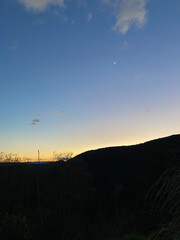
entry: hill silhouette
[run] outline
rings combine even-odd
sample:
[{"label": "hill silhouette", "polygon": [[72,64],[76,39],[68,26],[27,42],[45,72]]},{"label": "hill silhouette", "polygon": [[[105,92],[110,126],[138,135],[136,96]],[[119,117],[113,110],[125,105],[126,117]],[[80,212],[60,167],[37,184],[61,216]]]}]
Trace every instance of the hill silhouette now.
[{"label": "hill silhouette", "polygon": [[150,184],[154,181],[158,179],[163,172],[169,167],[179,162],[180,152],[180,134],[175,135],[150,141],[140,144],[129,146],[113,147],[109,147],[85,152],[73,158],[71,161],[83,160],[88,164],[88,169],[92,172],[96,179],[98,176],[109,182],[113,182],[118,184],[127,183],[135,183],[141,185],[146,181]]},{"label": "hill silhouette", "polygon": [[[157,192],[163,183],[163,179],[154,185],[161,177],[164,172],[174,166],[179,165],[180,161],[180,135],[174,135],[169,137],[163,138],[132,146],[112,147],[89,151],[81,154],[66,162],[53,162],[45,164],[6,163],[0,164],[0,239],[22,240],[26,239],[37,240],[54,240],[58,239],[67,240],[77,239],[78,240],[89,240],[93,239],[98,240],[115,240],[127,234],[140,234],[148,236],[153,232],[159,229],[160,224],[165,223],[170,220],[172,216],[165,210],[159,210],[161,202],[154,201]],[[149,192],[149,188],[154,190]]]},{"label": "hill silhouette", "polygon": [[[121,212],[121,218],[124,211],[124,222],[128,221],[128,226],[131,225],[133,231],[139,231],[139,229],[143,229],[144,233],[148,232],[157,227],[160,222],[168,216],[160,215],[158,208],[160,206],[154,206],[153,196],[149,197],[148,193],[149,189],[153,186],[166,170],[180,163],[180,134],[158,139],[135,145],[118,147],[111,147],[88,151],[77,156],[71,161],[82,161],[86,162],[89,171],[93,177],[93,185],[96,190],[96,200],[94,201],[95,209],[106,209],[106,214],[109,210],[111,215],[115,215],[117,211]],[[127,219],[128,213],[130,217]]]},{"label": "hill silhouette", "polygon": [[[179,162],[180,152],[180,134],[162,138],[131,146],[111,147],[103,148],[95,150],[91,150],[83,153],[75,157],[70,161],[84,160],[88,165],[89,170],[97,177],[103,175],[108,180],[112,183],[112,180],[119,184],[123,181],[128,183],[129,182],[134,182],[135,178],[140,184],[145,181],[155,180],[169,167]],[[113,175],[111,179],[110,177]]]}]

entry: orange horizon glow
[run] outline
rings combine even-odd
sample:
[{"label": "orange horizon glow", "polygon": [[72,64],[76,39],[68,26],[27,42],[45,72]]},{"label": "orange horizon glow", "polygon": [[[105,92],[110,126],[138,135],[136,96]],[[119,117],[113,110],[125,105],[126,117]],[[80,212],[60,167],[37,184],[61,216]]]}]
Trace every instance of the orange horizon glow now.
[{"label": "orange horizon glow", "polygon": [[[129,139],[129,142],[127,139],[126,142],[120,142],[120,140],[118,145],[118,142],[114,142],[111,144],[106,144],[108,145],[102,144],[97,144],[97,147],[92,145],[89,146],[89,149],[88,147],[77,150],[72,148],[72,151],[65,150],[59,151],[49,151],[49,152],[43,148],[41,148],[39,149],[40,153],[40,161],[54,161],[56,160],[54,156],[53,157],[54,152],[59,153],[73,153],[73,157],[82,153],[90,150],[94,150],[102,148],[112,147],[119,146],[127,146],[140,144],[145,142],[149,141],[163,137],[166,137],[171,135],[173,134],[168,134],[170,135],[159,136],[153,137],[146,139],[140,138],[135,141]],[[25,159],[29,159],[29,161],[38,161],[38,149],[37,149],[33,151],[23,150],[25,151],[18,151],[14,152],[9,150],[10,151],[0,151],[3,152],[5,154],[13,154],[20,158],[22,162]]]}]

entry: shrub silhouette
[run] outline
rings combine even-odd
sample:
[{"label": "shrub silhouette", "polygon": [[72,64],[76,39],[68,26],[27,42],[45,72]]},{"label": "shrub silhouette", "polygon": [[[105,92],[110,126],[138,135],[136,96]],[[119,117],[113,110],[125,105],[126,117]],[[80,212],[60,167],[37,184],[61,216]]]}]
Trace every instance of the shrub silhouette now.
[{"label": "shrub silhouette", "polygon": [[130,235],[127,235],[120,239],[121,240],[145,240],[146,238],[144,236],[140,235],[132,234],[128,234]]},{"label": "shrub silhouette", "polygon": [[7,240],[28,240],[29,230],[26,218],[27,217],[19,215],[17,216],[12,214],[6,213],[5,214],[2,218],[0,224],[0,239]]},{"label": "shrub silhouette", "polygon": [[154,185],[151,190],[151,193],[155,194],[154,195],[154,204],[159,210],[159,214],[163,220],[159,228],[153,235],[156,239],[169,240],[180,240],[180,228],[179,230],[180,224],[180,178],[180,168],[179,164],[168,169]]},{"label": "shrub silhouette", "polygon": [[144,236],[140,235],[132,234],[128,234],[130,235],[127,235],[120,239],[121,240],[145,240],[146,238]]}]

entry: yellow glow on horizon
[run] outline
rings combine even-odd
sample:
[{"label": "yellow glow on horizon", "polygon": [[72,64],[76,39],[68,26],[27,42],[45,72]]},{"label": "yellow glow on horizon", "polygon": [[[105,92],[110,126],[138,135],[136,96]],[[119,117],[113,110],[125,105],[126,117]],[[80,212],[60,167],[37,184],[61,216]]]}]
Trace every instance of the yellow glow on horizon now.
[{"label": "yellow glow on horizon", "polygon": [[[71,150],[70,151],[64,148],[62,151],[58,150],[53,151],[51,148],[43,147],[39,148],[40,154],[40,159],[43,160],[54,160],[54,158],[53,153],[56,152],[58,153],[71,152],[73,153],[73,157],[81,153],[91,150],[102,148],[117,146],[125,146],[134,145],[142,143],[158,138],[162,137],[166,137],[168,135],[163,136],[159,136],[157,132],[157,136],[150,136],[149,134],[149,138],[146,138],[141,136],[137,138],[134,137],[128,138],[128,136],[122,140],[116,138],[114,141],[106,139],[100,143],[95,142],[91,144],[87,144],[80,147],[82,148],[71,148]],[[29,150],[31,149],[25,149],[22,151],[16,151],[16,152],[11,150],[7,151],[4,151],[6,155],[7,154],[12,153],[17,155],[18,156],[23,160],[24,158],[28,158],[34,161],[38,160],[38,149],[36,149],[32,151]]]}]

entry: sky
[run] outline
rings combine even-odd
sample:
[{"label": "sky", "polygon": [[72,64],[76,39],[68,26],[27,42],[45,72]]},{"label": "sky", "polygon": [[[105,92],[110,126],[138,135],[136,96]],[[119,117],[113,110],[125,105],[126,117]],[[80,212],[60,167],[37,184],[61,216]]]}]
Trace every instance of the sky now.
[{"label": "sky", "polygon": [[43,159],[52,157],[54,151],[59,152],[71,152],[75,155],[88,150],[111,146],[131,145],[157,138],[180,133],[180,26],[180,0],[174,0],[36,0],[0,0],[0,152],[14,153],[36,159],[38,148]]}]

